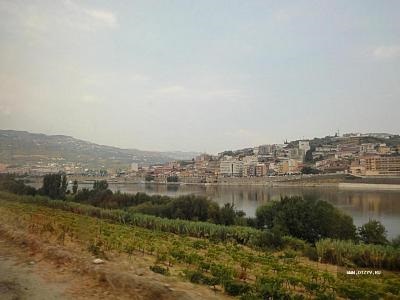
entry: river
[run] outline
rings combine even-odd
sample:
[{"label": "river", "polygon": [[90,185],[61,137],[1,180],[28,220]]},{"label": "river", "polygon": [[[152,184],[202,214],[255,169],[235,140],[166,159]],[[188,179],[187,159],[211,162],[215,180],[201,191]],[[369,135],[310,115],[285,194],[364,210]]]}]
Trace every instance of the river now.
[{"label": "river", "polygon": [[312,196],[322,200],[328,201],[349,215],[353,217],[355,225],[359,226],[365,223],[370,219],[375,219],[381,221],[387,229],[388,236],[390,239],[400,235],[400,191],[380,191],[344,190],[336,188],[316,187],[276,187],[254,186],[235,186],[221,185],[217,186],[191,185],[173,185],[151,184],[110,184],[110,188],[114,191],[120,190],[121,192],[132,193],[142,192],[150,194],[159,194],[173,196],[189,194],[193,194],[206,196],[222,205],[229,202],[234,204],[236,208],[244,211],[248,217],[253,217],[258,206],[262,205],[285,196]]}]

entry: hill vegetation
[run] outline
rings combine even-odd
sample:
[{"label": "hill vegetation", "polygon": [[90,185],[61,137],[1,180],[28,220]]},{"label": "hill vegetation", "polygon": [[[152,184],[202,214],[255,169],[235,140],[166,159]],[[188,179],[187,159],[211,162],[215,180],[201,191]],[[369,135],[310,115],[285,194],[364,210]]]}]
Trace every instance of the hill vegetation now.
[{"label": "hill vegetation", "polygon": [[192,159],[197,153],[185,152],[167,152],[145,151],[134,149],[125,149],[97,144],[62,135],[50,135],[30,133],[25,131],[5,130],[0,130],[0,162],[8,165],[43,164],[58,162],[67,163],[73,162],[82,164],[82,166],[88,167],[99,168],[99,166],[110,167],[125,167],[133,162],[139,162],[145,164],[149,164],[164,163],[172,160],[185,159]]}]

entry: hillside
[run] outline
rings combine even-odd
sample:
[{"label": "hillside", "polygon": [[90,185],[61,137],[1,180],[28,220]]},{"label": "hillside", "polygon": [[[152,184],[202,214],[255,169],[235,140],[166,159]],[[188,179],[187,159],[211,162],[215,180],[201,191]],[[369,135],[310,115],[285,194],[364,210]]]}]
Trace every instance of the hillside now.
[{"label": "hillside", "polygon": [[126,166],[133,162],[145,164],[151,164],[162,163],[173,160],[190,159],[194,157],[198,153],[186,152],[165,152],[145,151],[134,149],[123,149],[110,146],[100,145],[68,136],[60,135],[49,135],[32,133],[24,131],[4,130],[0,130],[0,163],[11,165],[17,165],[35,164],[40,163],[45,164],[53,162],[60,162],[67,163],[71,162],[80,163],[85,166],[90,167],[97,167],[99,166],[112,167]]},{"label": "hillside", "polygon": [[[1,249],[12,247],[11,257],[6,261],[8,267],[21,251],[30,255],[18,259],[27,262],[34,275],[41,269],[53,279],[60,278],[60,282],[73,285],[65,289],[73,299],[227,299],[232,296],[243,299],[398,299],[400,288],[398,272],[398,249],[388,246],[366,245],[356,245],[350,242],[329,239],[318,242],[315,251],[311,245],[292,237],[283,237],[284,244],[282,249],[274,248],[273,241],[260,231],[239,226],[225,226],[208,223],[166,219],[133,213],[129,219],[126,211],[100,208],[68,201],[53,200],[43,197],[19,196],[0,191],[0,237]],[[20,276],[4,283],[14,285],[25,279]],[[49,280],[37,288],[54,287],[54,280]],[[346,270],[366,272],[357,276],[347,275]],[[100,257],[100,264],[95,263]]]}]

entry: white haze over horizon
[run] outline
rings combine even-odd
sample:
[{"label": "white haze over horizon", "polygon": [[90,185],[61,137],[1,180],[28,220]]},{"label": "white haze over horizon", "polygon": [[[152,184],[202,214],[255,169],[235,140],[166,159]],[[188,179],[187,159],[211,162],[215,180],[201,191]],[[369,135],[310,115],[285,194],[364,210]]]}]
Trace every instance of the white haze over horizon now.
[{"label": "white haze over horizon", "polygon": [[215,153],[221,151],[289,140],[347,132],[380,132],[399,133],[400,105],[400,1],[235,1],[73,1],[40,1],[0,0],[0,128],[51,134],[63,134],[105,145],[159,151],[177,150]]}]

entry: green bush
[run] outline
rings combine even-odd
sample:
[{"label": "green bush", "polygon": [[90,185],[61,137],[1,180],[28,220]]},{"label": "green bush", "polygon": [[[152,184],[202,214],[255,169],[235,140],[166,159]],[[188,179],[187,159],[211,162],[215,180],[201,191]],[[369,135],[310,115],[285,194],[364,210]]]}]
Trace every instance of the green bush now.
[{"label": "green bush", "polygon": [[304,250],[307,245],[307,243],[303,240],[290,236],[283,236],[282,239],[282,241],[286,247],[290,248],[296,251],[300,251]]},{"label": "green bush", "polygon": [[20,195],[31,195],[33,196],[37,194],[37,190],[34,188],[25,184],[22,180],[18,180],[15,176],[7,174],[0,174],[0,190],[8,191],[9,192]]},{"label": "green bush", "polygon": [[202,273],[202,272],[194,270],[185,270],[183,271],[185,276],[190,282],[200,284],[208,284],[209,280],[209,278]]},{"label": "green bush", "polygon": [[226,293],[232,296],[238,296],[247,293],[251,289],[250,285],[244,282],[243,282],[231,280],[229,281],[224,282],[223,286]]},{"label": "green bush", "polygon": [[168,268],[163,267],[158,265],[154,265],[149,267],[151,271],[155,272],[156,273],[161,274],[166,276],[169,275],[169,271]]},{"label": "green bush", "polygon": [[257,293],[260,297],[260,299],[290,299],[290,296],[284,291],[283,286],[283,280],[278,278],[270,277],[261,277],[257,279],[256,284],[256,291]]},{"label": "green bush", "polygon": [[223,284],[228,281],[230,281],[233,279],[234,271],[232,268],[227,267],[223,265],[217,264],[213,263],[215,264],[211,264],[210,270],[212,275],[217,278],[218,278],[219,282]]},{"label": "green bush", "polygon": [[372,286],[368,284],[361,285],[356,285],[350,281],[351,282],[341,284],[337,287],[337,291],[338,295],[344,298],[350,299],[353,300],[366,299],[377,300],[381,299],[382,294],[376,289]]},{"label": "green bush", "polygon": [[303,249],[302,253],[304,256],[313,261],[318,261],[318,254],[316,248],[313,246],[308,245]]},{"label": "green bush", "polygon": [[358,229],[360,238],[360,240],[368,244],[383,244],[383,245],[388,243],[387,236],[387,232],[384,226],[381,222],[375,220],[371,220],[365,224]]}]

